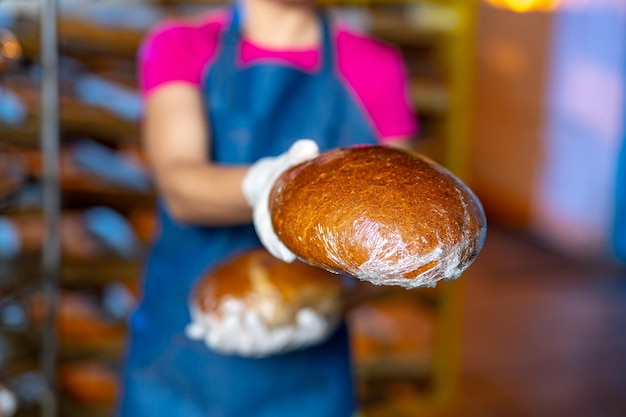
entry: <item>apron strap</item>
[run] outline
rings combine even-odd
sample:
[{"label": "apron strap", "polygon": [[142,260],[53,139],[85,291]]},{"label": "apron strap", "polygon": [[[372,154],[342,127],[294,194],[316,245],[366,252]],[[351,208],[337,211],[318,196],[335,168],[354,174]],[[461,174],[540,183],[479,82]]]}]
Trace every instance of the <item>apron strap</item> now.
[{"label": "apron strap", "polygon": [[322,66],[321,71],[326,74],[331,74],[334,72],[335,58],[335,49],[332,34],[332,29],[330,24],[330,20],[327,14],[320,12],[319,15],[319,19],[321,24],[322,34],[321,52],[320,57],[322,61]]},{"label": "apron strap", "polygon": [[[230,23],[223,36],[223,39],[225,44],[222,53],[227,62],[233,63],[233,69],[237,61],[240,41],[241,39],[241,23],[244,19],[245,10],[241,1],[236,1],[231,8],[231,18]],[[331,75],[334,70],[335,51],[332,34],[332,29],[327,14],[321,11],[318,14],[321,27],[321,49],[320,53],[321,65],[321,72]]]},{"label": "apron strap", "polygon": [[[215,65],[219,67],[216,71],[216,76],[221,79],[221,83],[225,89],[225,99],[228,106],[232,106],[236,102],[237,92],[237,77],[232,75],[238,71],[237,65],[239,58],[241,39],[241,23],[245,17],[245,11],[242,2],[237,0],[231,8],[231,18],[228,26],[223,33],[221,38],[222,42],[222,46],[219,58]],[[334,50],[330,25],[328,16],[324,13],[320,11],[318,14],[321,27],[321,51],[320,53],[321,65],[320,71],[314,75],[330,80],[334,80]],[[331,86],[332,82],[327,84]]]}]

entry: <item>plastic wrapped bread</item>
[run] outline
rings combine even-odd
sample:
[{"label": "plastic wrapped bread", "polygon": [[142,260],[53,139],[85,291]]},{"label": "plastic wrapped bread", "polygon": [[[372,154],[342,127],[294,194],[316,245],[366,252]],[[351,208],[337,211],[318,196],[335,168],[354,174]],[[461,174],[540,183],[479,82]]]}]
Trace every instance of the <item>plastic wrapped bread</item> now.
[{"label": "plastic wrapped bread", "polygon": [[274,185],[269,202],[274,230],[286,246],[299,258],[309,263],[337,273],[346,273],[378,285],[397,285],[408,288],[435,286],[437,281],[455,279],[473,262],[483,245],[486,233],[486,220],[482,206],[473,192],[454,175],[433,161],[416,153],[380,146],[367,146],[330,151],[285,172]]},{"label": "plastic wrapped bread", "polygon": [[341,315],[343,283],[339,276],[301,262],[286,263],[275,258],[264,249],[259,249],[238,256],[221,265],[200,280],[193,291],[190,302],[192,322],[187,328],[187,334],[190,338],[204,341],[210,348],[222,353],[251,357],[261,357],[307,347],[325,340],[338,324]]}]

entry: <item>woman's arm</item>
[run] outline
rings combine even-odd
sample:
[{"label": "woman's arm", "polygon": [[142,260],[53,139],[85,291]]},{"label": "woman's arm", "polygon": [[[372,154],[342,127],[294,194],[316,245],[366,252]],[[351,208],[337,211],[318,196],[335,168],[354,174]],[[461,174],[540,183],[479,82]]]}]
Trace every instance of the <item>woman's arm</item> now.
[{"label": "woman's arm", "polygon": [[144,123],[144,148],[155,178],[158,191],[163,199],[171,215],[180,222],[213,225],[224,225],[241,224],[251,221],[251,210],[241,190],[241,182],[249,166],[223,166],[212,163],[207,157],[210,147],[210,135],[201,94],[197,87],[184,82],[170,82],[154,90],[147,98]]}]

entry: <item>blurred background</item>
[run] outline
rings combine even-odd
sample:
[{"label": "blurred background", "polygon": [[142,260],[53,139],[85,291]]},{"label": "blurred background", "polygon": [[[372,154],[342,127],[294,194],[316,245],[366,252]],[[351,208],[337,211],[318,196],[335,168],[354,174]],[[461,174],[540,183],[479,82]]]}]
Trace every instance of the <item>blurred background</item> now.
[{"label": "blurred background", "polygon": [[[401,291],[359,307],[350,315],[359,389],[367,417],[443,416],[626,417],[626,1],[615,0],[321,0],[341,19],[398,47],[403,53],[410,73],[411,93],[421,128],[417,149],[449,168],[475,190],[487,211],[489,227],[484,251],[461,279],[427,290]],[[110,416],[117,389],[117,372],[125,338],[125,322],[137,299],[141,260],[155,227],[152,212],[154,196],[148,168],[139,146],[140,98],[137,93],[136,48],[149,27],[168,17],[193,16],[224,5],[220,0],[60,0],[58,5],[59,179],[45,177],[46,146],[41,144],[46,120],[41,94],[46,72],[42,66],[44,10],[38,0],[0,0],[0,385],[0,415],[37,416]],[[59,238],[55,248],[44,201],[56,193],[60,207]]]}]

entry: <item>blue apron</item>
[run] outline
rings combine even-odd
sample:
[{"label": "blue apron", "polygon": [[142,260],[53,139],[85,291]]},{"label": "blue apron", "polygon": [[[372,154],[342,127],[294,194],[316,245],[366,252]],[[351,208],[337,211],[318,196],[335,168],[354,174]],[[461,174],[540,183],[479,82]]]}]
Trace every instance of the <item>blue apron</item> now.
[{"label": "blue apron", "polygon": [[[183,332],[190,320],[187,301],[196,280],[219,263],[238,253],[261,246],[252,225],[229,227],[203,227],[177,224],[159,203],[160,230],[147,261],[142,301],[131,319],[129,349],[124,373],[120,415],[130,417],[208,417],[350,417],[355,409],[355,390],[353,384],[347,331],[344,323],[323,345],[262,359],[253,359],[221,355],[212,351],[201,342],[188,340]],[[313,73],[274,63],[256,63],[245,67],[239,62],[241,37],[238,11],[234,7],[230,26],[222,33],[219,55],[205,75],[203,88],[211,131],[211,159],[223,164],[253,163],[262,157],[283,153],[298,138],[313,138],[323,151],[342,146],[375,143],[377,138],[365,115],[336,76],[334,49],[326,16],[320,18],[323,39],[320,66]]]}]

